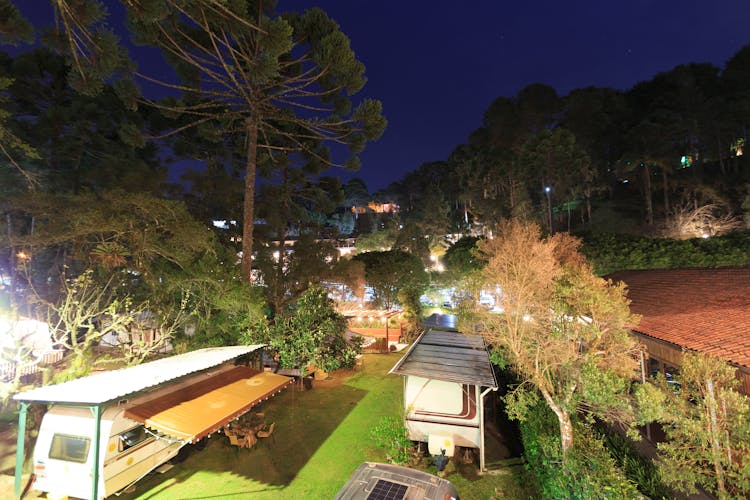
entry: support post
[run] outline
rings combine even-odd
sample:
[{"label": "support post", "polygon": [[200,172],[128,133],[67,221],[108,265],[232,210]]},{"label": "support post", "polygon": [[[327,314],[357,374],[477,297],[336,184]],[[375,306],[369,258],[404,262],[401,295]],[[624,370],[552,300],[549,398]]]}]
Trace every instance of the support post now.
[{"label": "support post", "polygon": [[93,414],[95,423],[94,434],[94,450],[93,459],[92,482],[92,491],[91,500],[98,500],[99,472],[100,441],[100,434],[101,410],[101,406],[97,405],[90,408]]},{"label": "support post", "polygon": [[14,483],[14,499],[19,500],[21,496],[22,471],[24,458],[25,439],[26,429],[26,420],[29,403],[21,401],[18,421],[17,436],[16,457]]},{"label": "support post", "polygon": [[[640,352],[640,358],[641,380],[642,384],[646,384],[646,374],[645,357],[642,349]],[[645,424],[646,438],[651,442],[651,431],[650,422]]]},{"label": "support post", "polygon": [[388,311],[385,316],[385,320],[386,340],[386,346],[387,352],[390,352],[390,348],[389,329],[389,320]]}]

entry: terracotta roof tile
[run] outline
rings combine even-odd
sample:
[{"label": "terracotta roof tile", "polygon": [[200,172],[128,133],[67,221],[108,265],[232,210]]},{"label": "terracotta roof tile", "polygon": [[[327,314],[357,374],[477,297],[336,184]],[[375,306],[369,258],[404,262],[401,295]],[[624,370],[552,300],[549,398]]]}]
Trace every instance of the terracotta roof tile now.
[{"label": "terracotta roof tile", "polygon": [[690,269],[671,269],[640,271],[620,271],[607,276],[614,281],[622,281],[627,284],[633,312],[642,316],[640,324],[633,329],[639,332],[690,349],[706,352],[750,368],[750,268],[738,268]]}]

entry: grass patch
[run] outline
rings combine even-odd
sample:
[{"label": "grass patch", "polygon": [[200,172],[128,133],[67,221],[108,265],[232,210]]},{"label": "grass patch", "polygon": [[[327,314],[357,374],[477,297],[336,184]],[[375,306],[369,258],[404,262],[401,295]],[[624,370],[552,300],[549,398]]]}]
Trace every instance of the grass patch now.
[{"label": "grass patch", "polygon": [[[255,499],[331,499],[363,461],[385,461],[383,451],[377,447],[369,432],[384,416],[402,416],[402,377],[386,374],[400,357],[400,353],[366,355],[363,369],[353,373],[335,373],[333,381],[316,382],[312,391],[289,389],[267,402],[264,409],[267,422],[276,422],[275,441],[267,446],[260,444],[249,450],[231,447],[224,435],[214,435],[205,449],[196,453],[164,474],[153,474],[138,483],[136,492],[120,495],[120,499],[169,499],[246,498],[249,494]],[[447,476],[456,485],[463,499],[514,498],[529,498],[532,494],[514,474],[477,476],[473,465]]]}]

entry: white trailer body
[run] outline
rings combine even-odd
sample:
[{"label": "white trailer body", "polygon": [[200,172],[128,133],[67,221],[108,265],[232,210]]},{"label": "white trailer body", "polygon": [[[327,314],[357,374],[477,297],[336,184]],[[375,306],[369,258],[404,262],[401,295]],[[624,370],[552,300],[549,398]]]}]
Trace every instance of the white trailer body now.
[{"label": "white trailer body", "polygon": [[440,329],[430,329],[423,333],[389,372],[404,376],[404,402],[405,424],[409,432],[410,439],[427,443],[430,454],[452,456],[456,446],[479,449],[480,461],[480,470],[484,470],[484,398],[491,391],[497,390],[497,383],[485,344],[481,336],[463,334],[450,327],[456,323],[454,317],[437,316],[429,319]]},{"label": "white trailer body", "polygon": [[481,444],[479,413],[477,409],[478,387],[470,385],[431,379],[417,376],[406,376],[404,393],[406,414],[405,422],[412,440],[428,443],[432,454],[439,455],[444,448],[447,456],[452,456],[455,446],[479,448]]},{"label": "white trailer body", "polygon": [[[132,367],[100,373],[55,385],[39,387],[13,396],[20,404],[18,429],[24,429],[29,404],[44,404],[51,406],[42,420],[34,452],[34,489],[48,493],[52,496],[99,500],[120,491],[172,458],[188,443],[194,443],[221,430],[225,425],[294,382],[291,378],[262,371],[262,345],[255,345],[208,348],[164,358]],[[17,441],[14,497],[20,498],[25,436],[21,433]]]},{"label": "white trailer body", "polygon": [[[34,489],[58,497],[90,498],[91,493],[91,483],[94,455],[95,419],[90,408],[55,406],[43,418],[34,451]],[[153,434],[142,424],[124,417],[125,407],[111,407],[103,412],[100,420],[99,493],[101,499],[127,487],[175,456],[186,443]]]}]

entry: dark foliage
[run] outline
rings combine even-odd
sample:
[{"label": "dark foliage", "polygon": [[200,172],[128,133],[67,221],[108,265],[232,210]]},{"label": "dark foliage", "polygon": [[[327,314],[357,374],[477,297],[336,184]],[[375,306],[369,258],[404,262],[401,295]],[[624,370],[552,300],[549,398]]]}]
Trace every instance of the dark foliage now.
[{"label": "dark foliage", "polygon": [[594,265],[597,273],[603,275],[619,270],[700,267],[742,266],[750,263],[750,230],[704,239],[676,240],[660,238],[652,238],[610,233],[586,233],[583,237],[582,251]]}]

